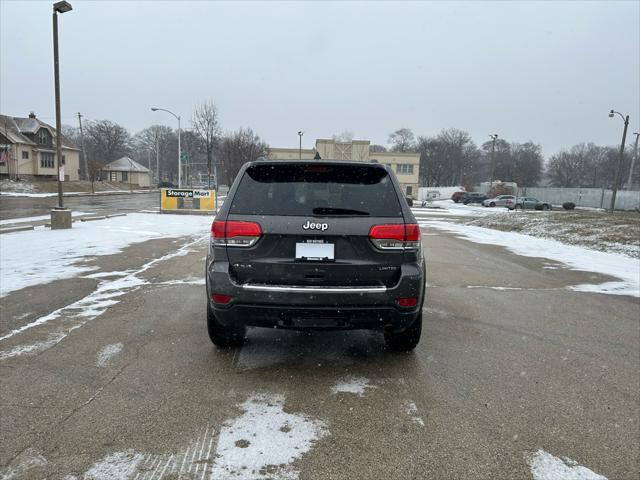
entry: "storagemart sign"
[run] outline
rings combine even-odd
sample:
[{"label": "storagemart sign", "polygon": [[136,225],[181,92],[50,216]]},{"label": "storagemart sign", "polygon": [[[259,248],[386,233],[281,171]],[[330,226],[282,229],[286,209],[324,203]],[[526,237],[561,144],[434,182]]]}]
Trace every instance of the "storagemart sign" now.
[{"label": "storagemart sign", "polygon": [[192,212],[212,213],[216,211],[216,199],[215,190],[185,189],[176,189],[166,188],[161,190],[161,212],[187,213]]},{"label": "storagemart sign", "polygon": [[211,198],[213,190],[204,190],[182,189],[166,189],[166,196],[170,198]]}]

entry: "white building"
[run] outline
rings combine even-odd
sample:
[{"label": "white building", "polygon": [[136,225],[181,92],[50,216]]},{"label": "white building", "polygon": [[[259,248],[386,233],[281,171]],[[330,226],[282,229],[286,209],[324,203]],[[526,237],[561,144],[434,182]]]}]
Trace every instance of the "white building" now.
[{"label": "white building", "polygon": [[123,157],[104,166],[101,170],[104,172],[103,179],[110,182],[117,182],[126,183],[147,189],[151,185],[150,176],[150,170],[142,165],[127,157]]}]

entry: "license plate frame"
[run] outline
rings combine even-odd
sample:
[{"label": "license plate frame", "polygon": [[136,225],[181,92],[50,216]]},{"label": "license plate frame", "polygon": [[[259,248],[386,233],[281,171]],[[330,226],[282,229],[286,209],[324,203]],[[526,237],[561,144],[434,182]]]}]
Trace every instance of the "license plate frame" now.
[{"label": "license plate frame", "polygon": [[335,260],[335,245],[332,243],[316,243],[305,242],[301,243],[296,243],[295,252],[295,261],[307,261],[330,262]]}]

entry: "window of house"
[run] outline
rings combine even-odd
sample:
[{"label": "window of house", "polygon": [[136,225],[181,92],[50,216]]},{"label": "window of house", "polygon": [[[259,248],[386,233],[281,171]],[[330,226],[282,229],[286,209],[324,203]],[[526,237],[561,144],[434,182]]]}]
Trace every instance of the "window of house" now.
[{"label": "window of house", "polygon": [[66,161],[66,159],[65,155],[62,155],[62,165],[65,165]]},{"label": "window of house", "polygon": [[406,193],[407,195],[411,195],[412,193],[412,186],[406,186]]},{"label": "window of house", "polygon": [[29,159],[29,152],[27,151],[22,151],[22,159]]},{"label": "window of house", "polygon": [[122,181],[124,182],[128,181],[128,172],[123,171],[122,174]]},{"label": "window of house", "polygon": [[49,152],[40,152],[40,164],[41,168],[54,168],[55,164],[54,158],[54,154]]},{"label": "window of house", "polygon": [[38,143],[42,145],[51,145],[52,143],[52,139],[50,134],[49,131],[44,128],[41,128],[38,132]]},{"label": "window of house", "polygon": [[397,164],[396,167],[396,173],[401,174],[413,174],[413,164]]}]

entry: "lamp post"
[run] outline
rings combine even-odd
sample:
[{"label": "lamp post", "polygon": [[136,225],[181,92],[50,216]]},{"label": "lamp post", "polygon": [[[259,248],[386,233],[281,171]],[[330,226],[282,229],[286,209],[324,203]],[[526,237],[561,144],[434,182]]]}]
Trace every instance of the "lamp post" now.
[{"label": "lamp post", "polygon": [[632,134],[636,136],[634,147],[634,155],[633,155],[629,173],[629,175],[627,183],[627,190],[631,190],[633,177],[633,172],[636,160],[637,160],[638,152],[638,140],[640,136],[640,133],[635,132]]},{"label": "lamp post", "polygon": [[60,91],[59,58],[58,31],[58,13],[65,13],[72,10],[71,4],[66,1],[60,1],[53,4],[53,12],[52,16],[53,24],[53,39],[54,73],[55,108],[56,120],[56,152],[58,199],[58,206],[51,210],[51,229],[67,229],[72,227],[71,211],[64,208],[62,182],[64,179],[64,167],[62,163],[62,149]]},{"label": "lamp post", "polygon": [[492,134],[488,136],[492,139],[491,163],[491,170],[490,187],[489,194],[492,190],[493,186],[494,173],[495,167],[495,147],[496,141],[498,137],[498,134]]},{"label": "lamp post", "polygon": [[56,126],[56,156],[58,183],[58,208],[63,209],[63,200],[61,175],[65,174],[62,168],[61,127],[60,89],[59,66],[58,26],[58,13],[65,13],[72,10],[72,6],[66,1],[61,1],[53,4],[53,43],[54,65],[54,78],[55,100]]},{"label": "lamp post", "polygon": [[178,188],[181,188],[182,169],[181,156],[181,126],[180,128],[181,117],[177,115],[169,110],[161,108],[152,107],[151,110],[155,112],[156,111],[163,111],[168,113],[172,115],[177,119],[178,123],[178,182]]},{"label": "lamp post", "polygon": [[304,134],[304,132],[302,131],[298,131],[299,141],[299,160],[301,160],[302,142],[302,137]]},{"label": "lamp post", "polygon": [[625,117],[619,112],[615,111],[612,109],[609,113],[609,117],[612,118],[617,114],[622,118],[624,122],[624,126],[622,139],[620,148],[620,152],[614,175],[614,182],[610,206],[609,211],[613,213],[615,206],[615,202],[617,194],[619,179],[620,174],[622,166],[627,130],[629,122],[629,114]]}]

